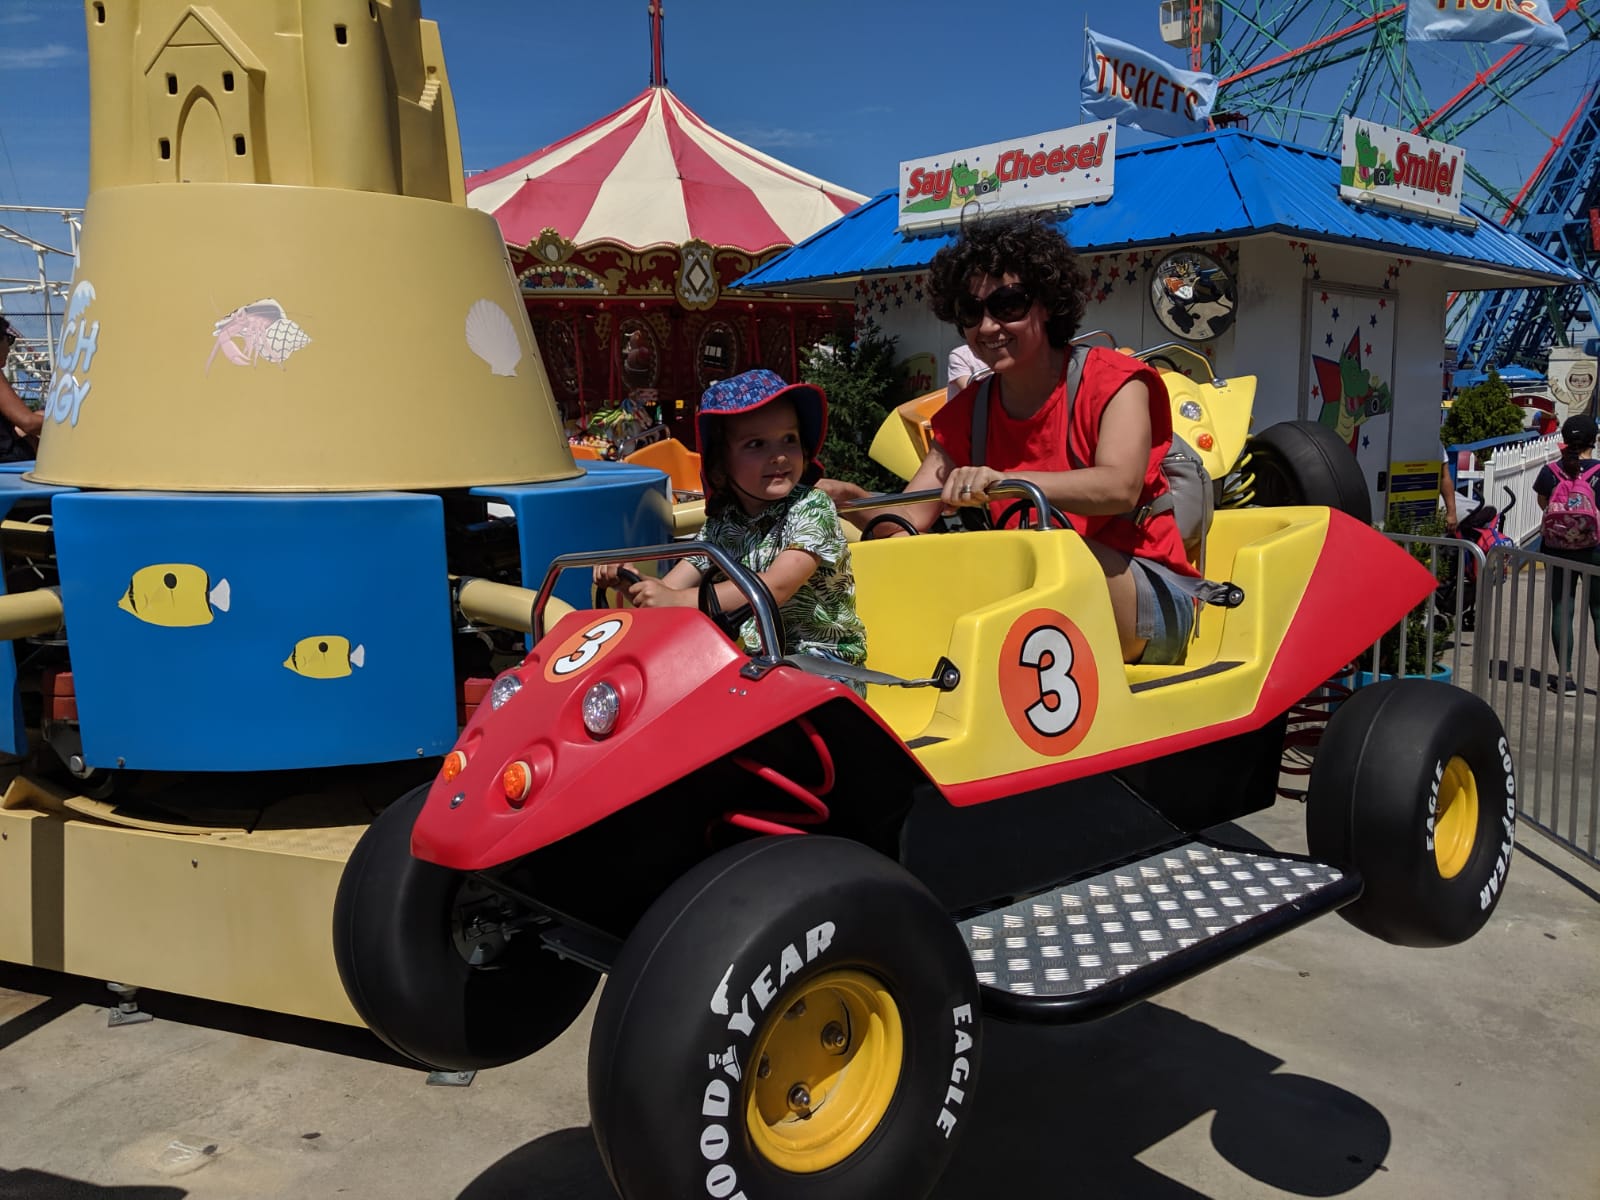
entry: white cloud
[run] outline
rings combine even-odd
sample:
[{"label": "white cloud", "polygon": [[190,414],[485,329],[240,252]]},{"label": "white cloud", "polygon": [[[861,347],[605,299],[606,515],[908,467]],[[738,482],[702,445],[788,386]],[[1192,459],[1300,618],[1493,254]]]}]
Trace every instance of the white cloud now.
[{"label": "white cloud", "polygon": [[740,140],[756,146],[768,149],[781,148],[812,147],[822,145],[824,140],[812,131],[781,128],[743,130],[733,135]]},{"label": "white cloud", "polygon": [[11,49],[0,49],[0,70],[17,70],[47,68],[61,64],[74,58],[76,52],[66,44],[53,43],[42,46]]}]

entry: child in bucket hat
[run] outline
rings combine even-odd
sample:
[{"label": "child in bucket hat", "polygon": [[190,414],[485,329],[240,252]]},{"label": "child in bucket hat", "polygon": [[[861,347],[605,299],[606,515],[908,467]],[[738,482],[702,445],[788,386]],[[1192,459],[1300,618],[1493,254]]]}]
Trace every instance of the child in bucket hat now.
[{"label": "child in bucket hat", "polygon": [[[772,371],[756,369],[713,383],[705,390],[696,419],[697,447],[701,455],[707,519],[695,539],[725,548],[762,579],[780,608],[785,654],[807,653],[858,666],[866,657],[865,628],[856,612],[854,583],[847,541],[833,502],[813,485],[823,472],[817,457],[826,432],[827,400],[821,389],[806,383],[788,384]],[[638,607],[697,606],[700,581],[713,568],[707,556],[680,559],[663,579],[644,578],[624,589],[629,602]],[[725,580],[716,586],[723,610],[732,611],[746,603],[733,585]],[[751,654],[760,649],[753,617],[740,628],[740,641]],[[616,568],[597,568],[596,581],[616,587]]]}]

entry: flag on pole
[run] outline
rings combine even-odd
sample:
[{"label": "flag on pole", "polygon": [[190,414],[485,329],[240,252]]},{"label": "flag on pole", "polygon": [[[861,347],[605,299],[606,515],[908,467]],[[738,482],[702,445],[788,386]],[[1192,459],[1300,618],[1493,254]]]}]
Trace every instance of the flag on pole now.
[{"label": "flag on pole", "polygon": [[1410,41],[1460,41],[1538,46],[1566,50],[1568,45],[1566,35],[1554,17],[1548,0],[1489,0],[1480,8],[1478,0],[1407,0],[1406,38]]},{"label": "flag on pole", "polygon": [[1166,136],[1179,136],[1203,129],[1214,104],[1218,83],[1213,75],[1179,69],[1132,45],[1086,30],[1087,61],[1081,85],[1081,101],[1086,113]]}]

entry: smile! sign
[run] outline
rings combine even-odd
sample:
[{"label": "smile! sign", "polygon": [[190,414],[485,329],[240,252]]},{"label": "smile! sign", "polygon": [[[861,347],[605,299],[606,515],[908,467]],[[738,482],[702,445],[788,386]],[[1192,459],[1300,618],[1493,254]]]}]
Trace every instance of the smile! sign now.
[{"label": "smile! sign", "polygon": [[1459,147],[1349,116],[1344,122],[1340,193],[1346,199],[1368,201],[1449,218],[1460,217],[1466,153]]},{"label": "smile! sign", "polygon": [[1113,194],[1115,123],[1102,121],[900,163],[899,228],[905,231],[958,223],[967,204],[976,202],[983,213],[1019,209],[1053,209],[1106,200]]}]

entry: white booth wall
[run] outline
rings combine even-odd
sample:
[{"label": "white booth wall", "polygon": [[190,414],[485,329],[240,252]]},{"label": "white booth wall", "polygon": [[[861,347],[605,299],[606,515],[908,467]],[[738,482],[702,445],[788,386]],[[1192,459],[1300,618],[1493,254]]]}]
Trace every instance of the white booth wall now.
[{"label": "white booth wall", "polygon": [[[1388,388],[1388,411],[1361,413],[1356,452],[1371,490],[1375,517],[1385,511],[1387,476],[1391,462],[1439,461],[1447,267],[1375,250],[1304,243],[1275,234],[1224,243],[1180,243],[1118,254],[1083,255],[1093,283],[1082,330],[1106,329],[1118,344],[1140,350],[1176,340],[1157,320],[1148,297],[1153,264],[1168,250],[1198,249],[1224,260],[1236,276],[1237,319],[1215,340],[1186,343],[1210,357],[1216,375],[1257,377],[1253,429],[1294,419],[1318,420],[1323,400],[1315,393],[1319,357],[1323,373],[1339,358],[1360,321],[1359,365]],[[866,278],[856,285],[857,330],[895,337],[898,359],[926,352],[935,355],[937,384],[944,385],[947,355],[960,339],[954,328],[936,321],[927,307],[923,273]]]}]

